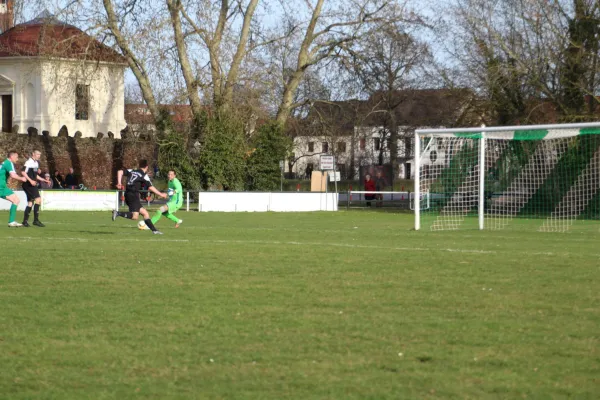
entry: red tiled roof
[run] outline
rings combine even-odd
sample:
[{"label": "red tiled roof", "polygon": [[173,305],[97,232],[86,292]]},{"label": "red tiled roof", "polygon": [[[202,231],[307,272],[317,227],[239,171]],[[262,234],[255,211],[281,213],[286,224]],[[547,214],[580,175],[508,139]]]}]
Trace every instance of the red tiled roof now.
[{"label": "red tiled roof", "polygon": [[15,26],[0,35],[0,57],[13,57],[17,56],[38,57],[52,57],[121,63],[126,63],[126,59],[116,51],[98,41],[77,28],[53,19],[38,19],[33,21]]}]

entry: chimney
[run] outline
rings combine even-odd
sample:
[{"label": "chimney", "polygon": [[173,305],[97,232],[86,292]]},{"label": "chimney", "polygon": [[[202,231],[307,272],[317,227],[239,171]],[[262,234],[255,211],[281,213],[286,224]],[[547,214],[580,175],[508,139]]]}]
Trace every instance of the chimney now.
[{"label": "chimney", "polygon": [[13,6],[14,0],[0,0],[0,32],[3,33],[10,29],[14,26],[14,10]]}]

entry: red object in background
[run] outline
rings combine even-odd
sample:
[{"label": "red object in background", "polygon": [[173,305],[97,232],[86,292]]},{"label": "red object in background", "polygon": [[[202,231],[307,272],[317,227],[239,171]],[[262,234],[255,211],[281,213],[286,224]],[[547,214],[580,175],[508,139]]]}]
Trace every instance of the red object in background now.
[{"label": "red object in background", "polygon": [[297,190],[299,193],[300,189],[300,185],[298,182],[297,186]]},{"label": "red object in background", "polygon": [[365,180],[365,191],[374,192],[376,191],[375,183],[372,179],[368,181]]},{"label": "red object in background", "polygon": [[352,189],[352,185],[349,185],[349,189],[350,195],[349,200],[352,201],[352,193],[351,195]]}]

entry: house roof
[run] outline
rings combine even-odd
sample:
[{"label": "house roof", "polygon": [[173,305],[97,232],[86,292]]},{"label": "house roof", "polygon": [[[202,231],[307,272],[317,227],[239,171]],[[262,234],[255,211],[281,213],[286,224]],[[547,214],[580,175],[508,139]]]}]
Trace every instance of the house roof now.
[{"label": "house roof", "polygon": [[73,26],[60,21],[50,14],[45,12],[33,20],[15,26],[0,35],[0,57],[45,57],[100,61],[125,64],[126,60],[122,55],[79,29]]},{"label": "house roof", "polygon": [[385,126],[389,124],[390,120],[389,110],[393,110],[397,126],[453,126],[458,123],[473,97],[473,93],[466,89],[426,89],[422,90],[402,90],[390,92],[376,92],[366,100],[354,100],[330,102],[315,102],[308,119],[313,121],[320,120],[330,125],[343,133],[350,133],[355,126]]}]

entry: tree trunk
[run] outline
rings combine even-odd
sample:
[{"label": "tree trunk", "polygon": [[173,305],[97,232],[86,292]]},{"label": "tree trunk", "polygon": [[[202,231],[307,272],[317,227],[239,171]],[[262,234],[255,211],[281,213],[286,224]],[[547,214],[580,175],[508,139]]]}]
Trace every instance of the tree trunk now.
[{"label": "tree trunk", "polygon": [[246,9],[237,49],[232,61],[225,85],[222,101],[222,106],[226,109],[232,108],[233,98],[233,89],[238,80],[239,71],[241,64],[245,57],[247,50],[247,46],[253,15],[259,0],[251,0]]},{"label": "tree trunk", "polygon": [[221,0],[221,5],[219,19],[213,37],[209,39],[208,45],[211,70],[211,74],[213,86],[213,101],[217,109],[221,109],[224,100],[223,97],[223,79],[222,70],[219,58],[220,56],[220,48],[227,18],[227,16],[229,9],[229,0]]},{"label": "tree trunk", "polygon": [[198,82],[194,76],[187,52],[184,36],[182,31],[180,14],[181,2],[180,0],[167,0],[167,5],[171,16],[171,20],[174,32],[174,38],[178,53],[180,65],[185,82],[188,96],[194,117],[197,118],[201,115],[202,110],[200,98],[198,94]]},{"label": "tree trunk", "polygon": [[108,27],[115,39],[118,45],[126,59],[128,64],[135,76],[140,87],[144,100],[146,103],[150,112],[154,118],[155,122],[159,122],[161,118],[159,109],[147,74],[143,65],[137,59],[129,47],[118,26],[117,19],[113,6],[112,0],[103,0],[103,4],[107,14],[108,20]]},{"label": "tree trunk", "polygon": [[314,9],[297,57],[297,67],[286,83],[281,103],[276,116],[277,123],[284,126],[293,109],[293,98],[304,74],[310,63],[310,56],[309,51],[314,39],[314,33],[318,19],[319,19],[324,0],[318,0],[317,4]]}]

